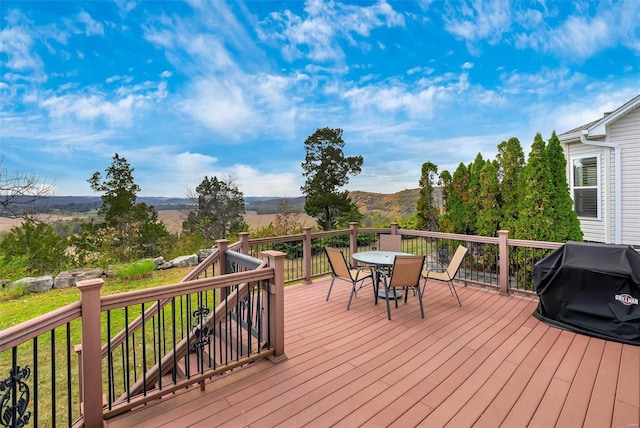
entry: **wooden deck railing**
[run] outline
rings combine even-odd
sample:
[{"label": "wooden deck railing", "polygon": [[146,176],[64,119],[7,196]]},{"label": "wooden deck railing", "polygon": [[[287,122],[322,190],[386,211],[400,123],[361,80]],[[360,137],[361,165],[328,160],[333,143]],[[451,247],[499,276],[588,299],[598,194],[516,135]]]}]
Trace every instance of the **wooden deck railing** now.
[{"label": "wooden deck railing", "polygon": [[[268,327],[269,347],[231,362],[229,366],[236,366],[252,359],[268,356],[276,360],[285,358],[283,303],[283,285],[292,281],[310,283],[313,278],[328,274],[330,268],[323,251],[324,246],[341,247],[348,257],[355,252],[378,247],[380,234],[402,235],[403,251],[425,255],[428,263],[446,263],[448,254],[460,243],[471,248],[457,279],[464,283],[493,288],[504,294],[513,293],[533,294],[531,280],[533,265],[562,244],[508,239],[507,231],[500,231],[497,238],[401,229],[395,223],[389,228],[360,228],[352,222],[348,230],[311,233],[311,228],[304,228],[301,234],[279,237],[254,239],[247,233],[240,234],[240,240],[230,246],[225,240],[218,241],[218,249],[179,283],[109,296],[100,296],[101,280],[91,280],[77,284],[82,296],[81,301],[0,332],[0,400],[4,407],[0,411],[11,416],[10,426],[30,421],[52,426],[82,423],[86,426],[100,426],[104,419],[184,386],[199,383],[225,369],[218,365],[204,365],[201,356],[193,362],[195,369],[189,369],[189,360],[182,369],[183,380],[176,377],[176,364],[195,343],[202,331],[210,331],[222,315],[235,312],[236,322],[239,311],[246,309],[249,289],[261,289],[270,309]],[[265,264],[260,269],[246,270],[235,260],[240,269],[231,269],[227,254],[238,254],[263,258]],[[186,313],[200,313],[196,329],[187,319],[170,325],[163,308],[171,305],[174,316],[183,306]],[[226,309],[218,309],[205,320],[197,303],[204,293],[211,293],[208,298],[217,305],[224,302]],[[163,337],[164,343],[158,343],[157,329],[170,331],[178,337]],[[44,376],[52,376],[51,386],[38,390],[38,384]],[[109,319],[116,311],[125,312],[119,324]],[[122,368],[115,370],[113,357],[117,348]],[[55,388],[64,389],[67,398],[60,400]],[[153,353],[152,364],[146,365],[147,353]],[[160,385],[166,377],[170,366],[173,372],[164,385]],[[248,344],[238,343],[239,348],[251,348],[250,338]],[[42,352],[43,342],[50,343],[49,350]],[[122,386],[111,384],[119,375]],[[185,336],[176,334],[181,329],[191,332]],[[46,363],[41,363],[41,355],[49,355]],[[24,387],[28,393],[26,403],[20,400],[24,397]],[[255,328],[255,321],[245,323]],[[57,380],[63,376],[64,386]],[[49,409],[43,412],[45,401]],[[82,343],[74,348],[71,343]]]},{"label": "wooden deck railing", "polygon": [[554,250],[560,247],[563,243],[508,239],[508,231],[499,231],[497,237],[489,237],[404,229],[400,229],[397,223],[392,223],[390,228],[361,228],[354,222],[345,230],[312,233],[309,227],[303,228],[303,234],[265,238],[250,238],[249,233],[241,233],[238,250],[246,254],[255,255],[266,249],[274,249],[285,253],[285,283],[301,281],[309,284],[313,278],[331,273],[330,267],[323,251],[324,246],[341,247],[348,258],[352,253],[378,248],[380,234],[394,234],[401,235],[403,239],[403,250],[410,253],[426,255],[429,263],[443,265],[453,253],[457,244],[464,243],[470,250],[458,279],[466,283],[496,289],[502,294],[519,293],[533,295],[532,280],[533,265]]}]

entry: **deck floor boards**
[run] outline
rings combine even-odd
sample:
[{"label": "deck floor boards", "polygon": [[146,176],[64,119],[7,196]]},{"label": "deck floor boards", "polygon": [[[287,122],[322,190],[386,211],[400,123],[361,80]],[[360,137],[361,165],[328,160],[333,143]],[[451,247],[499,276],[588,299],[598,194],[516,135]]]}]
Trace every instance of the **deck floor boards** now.
[{"label": "deck floor boards", "polygon": [[359,291],[348,312],[349,284],[336,280],[329,301],[325,301],[330,279],[322,278],[311,283],[285,287],[285,351],[288,358],[283,363],[256,362],[231,374],[208,382],[204,392],[194,387],[107,421],[106,427],[271,427],[438,426],[461,427],[559,427],[594,426],[637,427],[640,423],[640,348],[584,336],[550,327],[531,316],[537,305],[536,299],[501,295],[494,291],[471,287],[457,287],[463,306],[459,306],[444,284],[429,284],[425,294],[425,319],[421,319],[416,296],[410,293],[407,304],[400,300],[398,308],[391,302],[391,321],[387,320],[386,301],[381,298],[375,306],[370,287]]}]

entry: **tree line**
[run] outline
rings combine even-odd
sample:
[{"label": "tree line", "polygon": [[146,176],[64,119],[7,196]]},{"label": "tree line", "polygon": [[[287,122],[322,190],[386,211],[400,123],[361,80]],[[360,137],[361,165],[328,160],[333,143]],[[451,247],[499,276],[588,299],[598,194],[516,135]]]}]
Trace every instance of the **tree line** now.
[{"label": "tree line", "polygon": [[[420,196],[417,203],[416,228],[453,233],[496,236],[498,230],[508,230],[512,238],[556,242],[565,242],[569,240],[582,240],[582,233],[577,215],[574,210],[566,176],[566,161],[558,136],[554,132],[546,144],[539,132],[535,137],[526,163],[520,142],[516,137],[499,143],[496,160],[484,159],[480,153],[470,164],[460,163],[453,174],[445,170],[438,175],[438,167],[430,162],[423,163],[420,181]],[[437,206],[434,201],[433,190],[436,184],[442,188],[442,206]]]},{"label": "tree line", "polygon": [[[230,178],[206,177],[187,196],[181,233],[171,234],[159,219],[156,208],[138,200],[139,187],[134,180],[134,170],[125,158],[116,153],[104,173],[96,172],[87,180],[91,189],[101,194],[98,215],[75,225],[68,234],[57,233],[64,228],[39,221],[27,207],[53,188],[40,182],[32,174],[10,175],[0,166],[0,216],[23,216],[23,225],[14,228],[0,240],[0,278],[11,278],[57,272],[66,268],[94,265],[102,266],[162,255],[172,258],[212,246],[216,239],[229,238],[249,229],[244,221],[245,209],[244,196]],[[508,229],[512,238],[561,241],[582,239],[579,222],[573,209],[565,174],[566,161],[557,136],[554,132],[548,143],[544,142],[540,134],[536,135],[526,164],[519,139],[512,138],[499,144],[496,160],[485,160],[480,153],[470,164],[460,163],[453,175],[445,170],[439,174],[436,164],[425,162],[422,166],[415,214],[407,219],[399,219],[402,227],[455,233],[494,236],[499,229]],[[351,221],[361,222],[363,216],[345,188],[350,177],[360,173],[364,161],[363,156],[345,156],[344,151],[343,129],[318,128],[304,143],[306,155],[301,165],[305,182],[300,191],[305,195],[304,212],[317,219],[318,228],[324,230],[346,228]],[[284,198],[280,203],[275,222],[254,232],[255,236],[276,236],[300,232],[299,215]],[[433,198],[435,185],[441,187],[441,204]]]}]

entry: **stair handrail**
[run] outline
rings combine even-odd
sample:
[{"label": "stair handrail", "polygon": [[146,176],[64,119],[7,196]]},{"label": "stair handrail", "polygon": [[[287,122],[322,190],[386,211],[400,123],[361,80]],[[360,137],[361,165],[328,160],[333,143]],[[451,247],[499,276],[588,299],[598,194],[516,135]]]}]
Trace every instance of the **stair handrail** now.
[{"label": "stair handrail", "polygon": [[[109,342],[104,344],[101,350],[102,358],[105,358],[109,350],[115,348],[124,342],[128,331],[129,335],[141,328],[143,319],[148,319],[152,317],[171,301],[171,299],[165,299],[155,303],[151,306],[142,314],[133,320],[129,325],[114,336]],[[221,251],[219,245],[213,248],[212,253],[208,256],[183,278],[178,283],[188,282],[195,279],[204,272],[220,258]],[[237,242],[226,247],[229,250],[237,250],[241,249],[241,242]]]},{"label": "stair handrail", "polygon": [[[187,346],[194,338],[196,333],[195,328],[189,331],[188,335],[179,341],[173,349],[162,357],[159,363],[150,368],[146,375],[133,384],[130,389],[130,394],[135,395],[142,392],[145,382],[147,388],[150,388],[157,382],[158,378],[166,374],[173,369],[172,362],[185,356],[188,351]],[[238,287],[228,295],[225,302],[220,302],[211,314],[202,321],[202,326],[211,326],[227,315],[224,306],[233,307],[242,299],[247,295],[250,289],[249,284],[245,282],[238,285]],[[262,269],[268,267],[268,260],[263,260],[255,270]],[[158,372],[161,366],[162,373]],[[198,327],[202,327],[199,323]]]}]

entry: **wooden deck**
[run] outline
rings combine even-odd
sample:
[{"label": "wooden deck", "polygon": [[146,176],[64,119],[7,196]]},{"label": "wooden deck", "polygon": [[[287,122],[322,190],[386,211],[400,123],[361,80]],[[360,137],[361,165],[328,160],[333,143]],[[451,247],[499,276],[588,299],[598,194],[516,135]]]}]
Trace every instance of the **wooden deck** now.
[{"label": "wooden deck", "polygon": [[361,289],[350,310],[346,311],[349,284],[341,281],[336,283],[329,302],[324,301],[330,280],[323,279],[310,283],[285,288],[286,352],[288,359],[277,365],[267,362],[259,362],[209,383],[204,393],[196,387],[109,421],[107,427],[210,427],[219,426],[242,427],[358,426],[379,427],[389,426],[514,427],[638,427],[640,420],[640,348],[583,336],[550,327],[531,316],[538,302],[529,298],[500,296],[497,292],[470,287],[458,287],[462,309],[444,284],[430,284],[424,298],[426,318],[420,319],[417,297],[410,295],[408,304],[392,308],[392,320],[388,322],[384,299],[375,307],[371,289]]}]

